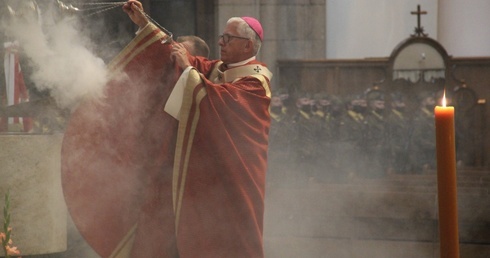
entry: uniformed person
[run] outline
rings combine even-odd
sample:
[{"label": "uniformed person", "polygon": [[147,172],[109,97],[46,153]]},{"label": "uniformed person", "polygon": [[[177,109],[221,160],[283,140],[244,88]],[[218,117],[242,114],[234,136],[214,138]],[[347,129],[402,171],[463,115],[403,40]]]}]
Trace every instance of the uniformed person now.
[{"label": "uniformed person", "polygon": [[386,122],[387,138],[389,150],[390,163],[390,172],[404,174],[411,172],[410,171],[409,152],[410,138],[412,134],[412,128],[409,117],[406,112],[406,98],[402,93],[398,92],[391,93],[390,105],[390,109],[386,116]]},{"label": "uniformed person", "polygon": [[332,135],[329,124],[331,117],[330,118],[331,105],[329,97],[326,92],[320,92],[314,94],[314,106],[313,115],[312,119],[318,120],[314,123],[318,126],[317,133],[317,140],[315,146],[316,157],[317,155],[314,171],[315,171],[313,177],[318,180],[322,181],[326,181],[330,179],[332,171],[331,148],[330,144]]},{"label": "uniformed person", "polygon": [[435,154],[436,153],[434,113],[434,108],[436,104],[434,92],[423,91],[418,94],[419,103],[419,107],[415,112],[413,118],[413,134],[411,138],[411,157],[414,173],[425,173],[434,169],[435,169],[435,163],[436,159]]},{"label": "uniformed person", "polygon": [[348,178],[351,178],[362,173],[365,168],[365,153],[367,125],[365,117],[367,108],[366,100],[364,94],[356,94],[345,97],[345,112],[341,117],[339,136],[339,152],[342,159],[340,162],[341,166]]},{"label": "uniformed person", "polygon": [[385,117],[385,96],[384,92],[375,88],[369,90],[366,95],[368,106],[368,111],[366,115],[366,123],[367,127],[365,147],[367,162],[366,170],[364,176],[371,178],[377,178],[386,175],[387,169],[388,159],[387,137]]},{"label": "uniformed person", "polygon": [[317,108],[315,113],[315,117],[319,122],[320,127],[319,132],[316,151],[318,156],[317,161],[315,177],[318,180],[324,182],[326,181],[333,182],[345,181],[345,173],[341,173],[340,155],[338,150],[340,126],[341,117],[343,109],[342,101],[336,96],[322,92],[315,94],[315,104]]},{"label": "uniformed person", "polygon": [[295,152],[294,159],[297,164],[297,170],[300,181],[314,177],[314,171],[317,155],[316,150],[315,152],[318,132],[318,120],[313,119],[313,111],[314,101],[310,93],[304,92],[296,92],[296,112],[293,116],[292,120],[293,124],[293,131],[292,144],[294,152]]},{"label": "uniformed person", "polygon": [[268,158],[269,164],[268,168],[267,181],[268,185],[283,183],[282,180],[290,177],[291,169],[291,159],[292,155],[291,140],[292,135],[291,128],[292,124],[291,117],[288,113],[283,101],[284,97],[284,91],[278,90],[272,93],[270,108],[271,122],[269,134],[269,145]]}]

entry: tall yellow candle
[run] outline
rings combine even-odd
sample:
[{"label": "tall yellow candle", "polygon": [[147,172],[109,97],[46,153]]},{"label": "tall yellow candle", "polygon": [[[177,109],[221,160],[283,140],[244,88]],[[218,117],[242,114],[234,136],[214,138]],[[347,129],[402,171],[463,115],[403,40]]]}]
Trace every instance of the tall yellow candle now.
[{"label": "tall yellow candle", "polygon": [[459,244],[457,206],[457,191],[456,168],[455,134],[454,123],[454,107],[447,107],[446,102],[445,93],[442,102],[442,106],[435,106],[435,113],[436,140],[437,164],[437,176],[438,196],[439,218],[440,254],[440,258],[459,258]]}]

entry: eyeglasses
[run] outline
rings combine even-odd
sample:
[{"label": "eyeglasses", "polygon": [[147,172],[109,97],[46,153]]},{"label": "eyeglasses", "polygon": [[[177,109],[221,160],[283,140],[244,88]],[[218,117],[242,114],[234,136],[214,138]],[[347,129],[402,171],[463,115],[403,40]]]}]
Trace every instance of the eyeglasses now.
[{"label": "eyeglasses", "polygon": [[236,38],[240,39],[249,40],[249,38],[237,36],[232,35],[228,34],[221,34],[223,35],[219,35],[219,39],[222,39],[224,43],[224,44],[228,44],[231,40],[232,38]]}]

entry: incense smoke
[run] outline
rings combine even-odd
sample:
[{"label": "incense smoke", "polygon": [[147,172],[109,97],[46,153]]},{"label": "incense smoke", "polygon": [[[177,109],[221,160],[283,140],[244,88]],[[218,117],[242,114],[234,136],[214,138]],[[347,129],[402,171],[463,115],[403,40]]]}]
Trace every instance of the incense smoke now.
[{"label": "incense smoke", "polygon": [[34,81],[37,89],[41,91],[48,91],[61,108],[72,107],[81,99],[88,96],[93,97],[102,97],[103,88],[107,81],[107,72],[103,60],[95,55],[89,48],[90,40],[80,33],[80,24],[74,15],[62,17],[60,13],[53,10],[42,10],[42,15],[31,13],[31,15],[12,15],[10,22],[4,25],[3,29],[10,38],[18,41],[22,49],[22,54],[27,57],[27,64],[32,71],[29,78]]}]

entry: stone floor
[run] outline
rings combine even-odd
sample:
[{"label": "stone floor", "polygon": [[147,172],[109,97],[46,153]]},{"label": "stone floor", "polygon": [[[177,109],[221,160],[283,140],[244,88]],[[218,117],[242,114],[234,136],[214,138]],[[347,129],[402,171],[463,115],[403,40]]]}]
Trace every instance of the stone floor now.
[{"label": "stone floor", "polygon": [[[266,258],[356,258],[360,257],[381,258],[439,258],[437,212],[437,183],[434,174],[411,176],[392,176],[381,179],[353,179],[348,182],[337,183],[308,180],[300,185],[290,184],[272,184],[267,188],[264,240]],[[490,172],[473,171],[458,176],[458,192],[460,247],[461,258],[490,258]],[[62,253],[33,256],[23,256],[34,258],[99,258],[79,235],[73,224],[68,222],[68,250]]]},{"label": "stone floor", "polygon": [[[439,258],[439,247],[437,185],[435,172],[421,175],[391,175],[385,178],[375,179],[365,179],[353,178],[346,182],[339,183],[331,182],[320,182],[312,178],[301,187],[285,187],[283,183],[269,187],[267,192],[264,240],[267,257],[288,258],[302,257],[315,258],[355,258],[359,257],[400,258]],[[490,172],[482,171],[458,171],[458,207],[460,250],[460,258],[479,258],[490,257]]]}]

